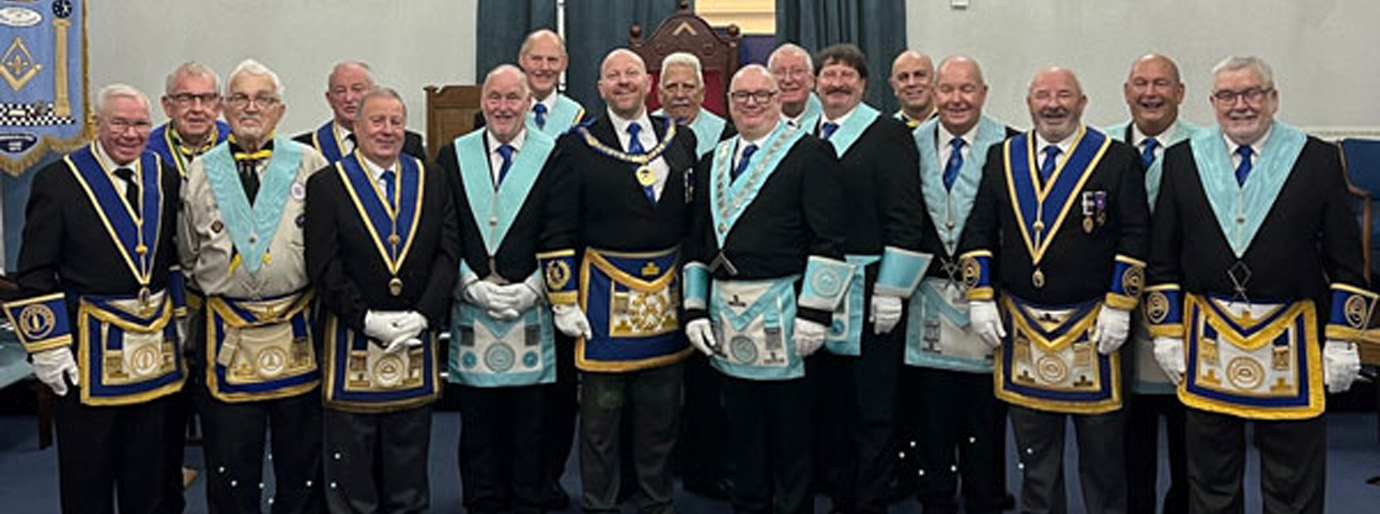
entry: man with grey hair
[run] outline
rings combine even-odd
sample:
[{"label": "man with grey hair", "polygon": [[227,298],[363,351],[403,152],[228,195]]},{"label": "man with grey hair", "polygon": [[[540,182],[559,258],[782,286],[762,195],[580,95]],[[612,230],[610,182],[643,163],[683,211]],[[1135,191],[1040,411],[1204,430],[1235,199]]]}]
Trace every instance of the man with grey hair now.
[{"label": "man with grey hair", "polygon": [[1211,102],[1218,123],[1171,147],[1164,155],[1164,173],[1154,216],[1146,307],[1157,360],[1176,386],[1179,399],[1187,406],[1185,433],[1190,512],[1245,512],[1243,478],[1246,460],[1246,424],[1254,425],[1254,445],[1260,452],[1261,493],[1265,512],[1324,512],[1326,460],[1325,391],[1346,391],[1361,368],[1355,344],[1374,310],[1376,295],[1367,289],[1357,228],[1338,149],[1274,118],[1280,101],[1269,66],[1257,57],[1228,57],[1213,68]]},{"label": "man with grey hair", "polygon": [[178,471],[167,459],[170,397],[182,389],[187,373],[176,328],[170,321],[173,305],[166,290],[175,256],[174,238],[180,180],[176,170],[146,149],[151,126],[147,96],[128,85],[114,84],[101,89],[96,99],[96,140],[36,172],[31,187],[16,277],[20,289],[4,307],[21,345],[31,355],[35,376],[58,396],[56,406],[59,480],[62,512],[101,513],[119,512],[163,512],[181,508],[181,491],[164,481]]},{"label": "man with grey hair", "polygon": [[459,385],[461,415],[465,428],[460,435],[460,473],[465,507],[470,513],[539,512],[557,487],[544,451],[549,413],[545,407],[559,377],[551,311],[540,300],[543,284],[536,257],[542,223],[540,204],[546,197],[556,156],[555,139],[526,122],[530,97],[524,73],[514,65],[500,65],[487,74],[481,90],[481,107],[486,127],[459,138],[439,150],[437,164],[451,180],[463,251],[451,320],[451,356],[447,379]]},{"label": "man with grey hair", "polygon": [[893,60],[889,83],[901,107],[893,116],[913,128],[928,120],[937,113],[934,91],[936,77],[933,61],[929,56],[914,50],[908,49],[902,52]]},{"label": "man with grey hair", "polygon": [[532,100],[531,109],[525,118],[537,129],[553,137],[557,137],[584,119],[585,110],[577,101],[561,94],[557,89],[569,62],[564,42],[559,34],[549,29],[541,29],[528,34],[519,50],[518,63],[526,74]]},{"label": "man with grey hair", "polygon": [[722,118],[703,107],[705,92],[701,63],[695,55],[684,52],[676,52],[665,57],[662,62],[658,82],[658,99],[662,107],[652,114],[671,117],[680,125],[689,127],[695,133],[697,142],[696,154],[701,156],[705,155],[720,141],[733,135],[733,127]]},{"label": "man with grey hair", "polygon": [[770,54],[767,66],[777,82],[781,101],[781,115],[786,123],[794,127],[814,127],[822,113],[822,105],[815,93],[815,70],[810,53],[800,46],[790,43],[786,43],[781,45]]},{"label": "man with grey hair", "polygon": [[[375,82],[370,65],[360,61],[343,61],[335,64],[328,78],[328,87],[324,95],[332,111],[333,117],[315,130],[294,136],[293,140],[313,147],[333,164],[356,149],[358,145],[358,136],[354,132],[360,99],[375,88]],[[419,159],[427,159],[421,134],[405,130],[403,152]]]},{"label": "man with grey hair", "polygon": [[203,421],[208,503],[214,512],[259,512],[265,436],[271,430],[272,458],[276,483],[275,512],[313,512],[321,510],[321,428],[318,363],[313,346],[313,298],[305,266],[303,227],[307,177],[328,164],[316,150],[273,134],[287,107],[282,102],[283,89],[276,73],[251,58],[240,63],[229,77],[223,97],[231,136],[192,162],[182,196],[177,249],[190,286],[206,294],[205,306],[191,316],[192,341],[205,341],[203,350],[193,353],[206,380],[198,411]]},{"label": "man with grey hair", "polygon": [[1136,306],[1143,283],[1149,216],[1139,158],[1130,147],[1081,122],[1087,100],[1073,71],[1055,66],[1040,71],[1031,79],[1026,101],[1036,128],[991,147],[959,247],[972,331],[994,351],[995,396],[1007,403],[1023,474],[1020,509],[1030,512],[1066,512],[1068,508],[1063,478],[1066,425],[1071,421],[1076,428],[1080,482],[1087,513],[1121,513],[1127,510],[1119,349],[1129,333],[1131,312]]},{"label": "man with grey hair", "polygon": [[380,87],[361,96],[353,129],[359,137],[356,150],[308,179],[305,229],[307,270],[320,299],[319,337],[325,369],[324,452],[332,457],[325,459],[326,505],[329,512],[425,512],[429,506],[428,459],[433,403],[440,395],[437,335],[450,308],[459,252],[459,236],[444,172],[402,152],[407,111],[397,91]]}]

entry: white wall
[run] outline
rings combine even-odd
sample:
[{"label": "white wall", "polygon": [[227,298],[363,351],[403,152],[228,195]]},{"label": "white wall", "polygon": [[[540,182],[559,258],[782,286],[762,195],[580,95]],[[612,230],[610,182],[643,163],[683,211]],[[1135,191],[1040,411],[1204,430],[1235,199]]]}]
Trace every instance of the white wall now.
[{"label": "white wall", "polygon": [[1360,0],[971,0],[968,9],[952,10],[948,0],[906,0],[908,46],[939,58],[953,54],[969,54],[982,64],[990,88],[987,111],[1018,127],[1028,127],[1031,121],[1023,100],[1028,79],[1041,67],[1052,65],[1070,66],[1079,76],[1089,100],[1084,120],[1096,124],[1112,123],[1129,117],[1120,91],[1133,59],[1150,51],[1167,54],[1178,62],[1188,91],[1182,110],[1184,118],[1207,125],[1213,122],[1208,100],[1211,67],[1228,54],[1259,55],[1272,65],[1281,102],[1278,118],[1321,134],[1363,134],[1380,137],[1380,66],[1374,65],[1380,46],[1380,1]]},{"label": "white wall", "polygon": [[[239,61],[250,56],[273,68],[285,85],[287,111],[278,129],[287,137],[313,128],[331,117],[323,95],[329,70],[336,61],[351,59],[369,62],[379,84],[395,88],[406,98],[410,128],[422,132],[425,124],[425,85],[474,83],[477,0],[253,0],[222,1],[202,0],[88,0],[89,78],[92,96],[104,83],[128,82],[156,98],[162,94],[165,75],[185,60],[198,60],[213,67],[224,79]],[[161,109],[155,106],[154,120],[164,120]]]}]

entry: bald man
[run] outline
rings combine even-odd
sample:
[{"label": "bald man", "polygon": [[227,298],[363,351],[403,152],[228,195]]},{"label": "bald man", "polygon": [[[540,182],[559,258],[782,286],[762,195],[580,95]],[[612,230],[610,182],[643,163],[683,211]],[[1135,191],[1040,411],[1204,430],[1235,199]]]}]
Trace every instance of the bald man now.
[{"label": "bald man", "polygon": [[[313,147],[326,158],[328,162],[335,163],[358,148],[358,137],[354,133],[360,98],[375,88],[375,81],[369,64],[358,61],[341,61],[334,66],[328,78],[328,87],[324,95],[332,111],[333,118],[315,130],[294,136],[293,140]],[[403,153],[425,160],[427,156],[420,134],[405,129]]]},{"label": "bald man", "polygon": [[[560,137],[556,150],[562,153],[546,207],[539,260],[557,330],[576,339],[575,362],[581,372],[580,461],[583,491],[582,506],[586,512],[609,512],[617,510],[621,475],[619,449],[623,437],[631,439],[637,486],[634,498],[643,512],[670,512],[672,487],[667,462],[678,432],[683,361],[692,351],[680,334],[677,265],[692,193],[687,187],[686,175],[696,159],[694,134],[667,118],[649,115],[644,104],[651,85],[643,60],[633,52],[617,48],[603,59],[598,89],[607,106],[605,115]],[[620,434],[626,416],[632,434]]]},{"label": "bald man", "polygon": [[1081,123],[1081,116],[1087,100],[1073,71],[1058,67],[1041,70],[1031,81],[1026,101],[1036,128],[989,149],[979,189],[960,244],[971,326],[982,340],[994,348],[995,395],[1007,402],[1024,473],[1020,509],[1029,512],[1067,512],[1063,462],[1065,426],[1070,418],[1077,429],[1079,468],[1085,511],[1092,513],[1119,513],[1127,510],[1119,349],[1129,335],[1131,315],[1143,284],[1149,218],[1139,157],[1129,146]]},{"label": "bald man", "polygon": [[[1133,316],[1133,328],[1128,356],[1132,361],[1125,369],[1131,370],[1130,397],[1127,403],[1127,426],[1126,439],[1129,512],[1151,514],[1158,512],[1157,481],[1159,427],[1161,416],[1165,419],[1167,430],[1170,486],[1163,500],[1164,512],[1187,512],[1187,472],[1184,451],[1184,409],[1174,394],[1174,384],[1155,363],[1153,341],[1145,327],[1142,315]],[[1128,143],[1139,152],[1145,172],[1147,197],[1152,214],[1160,186],[1165,149],[1192,136],[1200,127],[1179,118],[1179,107],[1186,95],[1176,62],[1163,55],[1149,54],[1135,59],[1122,88],[1132,119],[1105,129],[1109,136]]]},{"label": "bald man", "polygon": [[935,79],[935,70],[933,62],[929,56],[914,50],[906,49],[893,60],[891,74],[888,81],[901,107],[893,116],[897,119],[906,123],[908,127],[914,128],[933,117],[937,112],[934,93]]}]

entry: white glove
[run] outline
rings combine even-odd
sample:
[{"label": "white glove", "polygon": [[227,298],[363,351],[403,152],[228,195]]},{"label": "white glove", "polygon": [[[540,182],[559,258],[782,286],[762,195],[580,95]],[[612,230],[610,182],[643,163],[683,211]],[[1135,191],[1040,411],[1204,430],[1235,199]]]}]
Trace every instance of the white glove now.
[{"label": "white glove", "polygon": [[1359,353],[1354,343],[1349,341],[1327,340],[1325,344],[1323,353],[1324,367],[1324,379],[1328,392],[1338,393],[1347,391],[1358,375],[1361,367]]},{"label": "white glove", "polygon": [[706,318],[698,318],[687,323],[685,331],[691,345],[706,356],[713,357],[716,352],[718,345],[713,334],[711,322]]},{"label": "white glove", "polygon": [[52,389],[57,396],[65,396],[69,387],[63,379],[64,375],[70,380],[73,386],[80,386],[78,368],[71,350],[66,347],[60,347],[33,353],[32,358],[32,365],[37,378]]},{"label": "white glove", "polygon": [[581,337],[588,338],[592,337],[592,331],[585,313],[576,305],[557,304],[552,306],[555,327],[568,337]]},{"label": "white glove", "polygon": [[428,323],[426,317],[417,311],[403,311],[397,320],[394,321],[394,326],[399,332],[399,338],[406,339],[416,339],[424,331],[428,328]]},{"label": "white glove", "polygon": [[385,344],[401,337],[405,334],[397,328],[397,324],[401,319],[404,313],[403,311],[375,311],[371,310],[366,312],[364,323],[364,335],[380,343]]},{"label": "white glove", "polygon": [[509,306],[513,300],[504,296],[501,291],[502,286],[486,280],[477,280],[466,286],[463,295],[465,300],[484,309],[492,311],[499,311]]},{"label": "white glove", "polygon": [[174,323],[179,342],[185,346],[189,343],[187,339],[190,335],[189,328],[189,323],[188,316],[179,316],[174,318]]},{"label": "white glove", "polygon": [[1183,381],[1186,368],[1184,342],[1182,338],[1168,337],[1155,337],[1153,341],[1154,349],[1154,357],[1160,368],[1175,385]]},{"label": "white glove", "polygon": [[524,283],[515,283],[501,286],[498,286],[498,300],[504,311],[510,310],[519,313],[524,312],[533,307],[538,300],[538,293]]},{"label": "white glove", "polygon": [[823,346],[825,337],[827,332],[827,327],[819,323],[801,318],[796,318],[793,328],[797,354],[802,357],[807,357],[817,351]]},{"label": "white glove", "polygon": [[970,301],[970,309],[969,314],[971,325],[981,340],[992,348],[998,348],[1006,334],[1002,324],[996,302],[989,300]]},{"label": "white glove", "polygon": [[384,354],[395,354],[401,352],[407,348],[421,346],[422,344],[421,340],[415,337],[409,338],[398,338],[389,343],[384,349]]},{"label": "white glove", "polygon": [[874,334],[888,334],[900,321],[903,308],[901,298],[895,296],[874,294],[871,301],[871,310],[870,319],[874,325]]},{"label": "white glove", "polygon": [[1098,352],[1104,355],[1109,355],[1117,351],[1124,343],[1129,335],[1131,311],[1104,306],[1098,315],[1092,337],[1096,341]]}]

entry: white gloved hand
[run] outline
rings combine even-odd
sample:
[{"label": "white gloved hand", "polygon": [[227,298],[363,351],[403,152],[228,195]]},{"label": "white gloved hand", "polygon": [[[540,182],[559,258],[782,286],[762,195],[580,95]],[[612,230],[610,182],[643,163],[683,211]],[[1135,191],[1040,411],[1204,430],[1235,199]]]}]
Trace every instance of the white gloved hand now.
[{"label": "white gloved hand", "polygon": [[1186,370],[1186,359],[1183,339],[1172,337],[1155,337],[1153,341],[1154,349],[1154,357],[1160,368],[1175,385],[1183,381]]},{"label": "white gloved hand", "polygon": [[50,388],[59,396],[65,396],[68,390],[67,384],[63,379],[65,375],[75,387],[80,385],[78,368],[71,350],[66,347],[60,347],[33,353],[32,358],[32,364],[36,377]]},{"label": "white gloved hand", "polygon": [[421,340],[415,337],[408,338],[404,337],[400,337],[389,343],[384,349],[384,354],[394,354],[399,353],[408,348],[420,346],[422,345]]},{"label": "white gloved hand", "polygon": [[1104,355],[1110,355],[1119,349],[1124,343],[1129,335],[1131,311],[1104,306],[1098,315],[1092,337],[1097,343],[1098,352]]},{"label": "white gloved hand", "polygon": [[555,327],[568,337],[581,337],[588,338],[592,337],[592,331],[585,313],[576,305],[557,304],[552,306]]},{"label": "white gloved hand", "polygon": [[382,345],[399,338],[403,333],[396,325],[403,315],[404,311],[377,311],[371,310],[366,312],[364,323],[364,334],[371,339]]},{"label": "white gloved hand", "polygon": [[399,332],[399,338],[404,339],[415,339],[428,328],[428,322],[425,316],[416,311],[403,311],[400,315],[394,322],[394,326]]},{"label": "white gloved hand", "polygon": [[713,357],[716,352],[718,345],[713,334],[712,326],[710,320],[706,318],[698,318],[687,323],[685,331],[690,344],[706,356]]},{"label": "white gloved hand", "polygon": [[179,316],[174,319],[174,323],[179,342],[184,346],[188,344],[187,338],[190,336],[189,327],[189,321],[188,316]]},{"label": "white gloved hand", "polygon": [[827,327],[819,323],[801,318],[796,318],[793,326],[794,338],[796,345],[797,354],[802,357],[807,357],[820,349],[823,345],[827,331]]},{"label": "white gloved hand", "polygon": [[533,307],[538,302],[538,293],[526,284],[520,282],[517,283],[499,286],[499,291],[500,297],[509,302],[504,310],[512,310],[519,313],[524,312]]},{"label": "white gloved hand", "polygon": [[980,339],[990,347],[995,348],[999,347],[1006,334],[1002,324],[996,302],[989,300],[976,300],[970,302],[970,309],[969,314],[971,326]]},{"label": "white gloved hand", "polygon": [[903,308],[901,298],[895,296],[874,294],[871,301],[871,310],[870,319],[874,325],[874,334],[888,334],[900,321]]},{"label": "white gloved hand", "polygon": [[1349,341],[1327,340],[1324,347],[1323,358],[1324,381],[1329,392],[1338,393],[1347,391],[1359,374],[1361,366],[1359,353],[1354,343]]},{"label": "white gloved hand", "polygon": [[490,311],[499,311],[508,306],[513,300],[504,296],[501,291],[502,286],[486,280],[478,280],[471,283],[464,288],[464,299],[470,303]]}]

